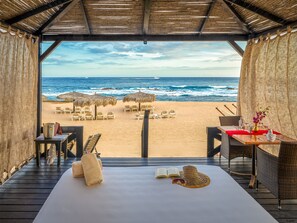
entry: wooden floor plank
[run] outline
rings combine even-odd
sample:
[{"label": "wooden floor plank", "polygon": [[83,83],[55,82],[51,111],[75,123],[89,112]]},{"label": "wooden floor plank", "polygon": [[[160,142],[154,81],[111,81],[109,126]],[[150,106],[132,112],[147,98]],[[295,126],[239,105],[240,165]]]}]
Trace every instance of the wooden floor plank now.
[{"label": "wooden floor plank", "polygon": [[[45,164],[44,160],[42,160],[40,168],[37,168],[34,160],[32,160],[20,170],[15,173],[5,184],[0,186],[0,223],[27,223],[32,222],[52,190],[64,172],[71,167],[72,162],[76,159],[63,160],[60,167],[56,167],[56,162],[51,166]],[[278,210],[277,205],[277,199],[260,183],[258,191],[248,188],[249,176],[240,176],[231,174],[234,180],[243,188],[261,205],[274,217],[280,222],[297,222],[297,200],[283,201],[282,210]],[[147,159],[133,158],[103,158],[103,165],[113,167],[146,166],[163,166],[195,164],[196,165],[212,165],[219,166],[226,171],[228,171],[228,163],[226,159],[219,160],[218,158],[151,158]],[[251,169],[251,160],[239,158],[231,161],[231,170],[241,172],[250,173]]]}]

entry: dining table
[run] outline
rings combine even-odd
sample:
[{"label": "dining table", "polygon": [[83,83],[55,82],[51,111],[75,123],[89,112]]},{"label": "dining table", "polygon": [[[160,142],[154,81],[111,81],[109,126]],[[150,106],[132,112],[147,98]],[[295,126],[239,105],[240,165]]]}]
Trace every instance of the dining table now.
[{"label": "dining table", "polygon": [[251,131],[243,129],[238,126],[218,126],[217,128],[223,133],[221,134],[226,134],[241,143],[245,145],[251,145],[252,147],[252,167],[251,178],[249,184],[249,188],[254,188],[254,186],[256,178],[256,147],[260,145],[277,145],[281,143],[281,141],[291,141],[292,139],[279,133],[274,131],[273,133],[277,135],[275,140],[269,140],[265,137],[268,131],[267,129],[261,129],[257,131]]}]

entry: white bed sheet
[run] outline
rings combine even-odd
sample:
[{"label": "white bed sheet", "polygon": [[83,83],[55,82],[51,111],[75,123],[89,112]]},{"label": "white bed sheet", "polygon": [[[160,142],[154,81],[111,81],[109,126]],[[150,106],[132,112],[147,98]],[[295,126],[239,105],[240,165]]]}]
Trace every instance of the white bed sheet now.
[{"label": "white bed sheet", "polygon": [[263,208],[222,169],[214,166],[197,166],[198,170],[208,175],[211,179],[211,184],[207,187],[196,189],[185,188],[177,185],[172,185],[170,179],[155,179],[154,174],[157,167],[103,167],[104,183],[90,187],[86,187],[83,178],[73,178],[71,169],[65,172],[47,199],[34,221],[36,223],[152,223],[238,223],[236,222],[245,223],[272,223],[277,221]]}]

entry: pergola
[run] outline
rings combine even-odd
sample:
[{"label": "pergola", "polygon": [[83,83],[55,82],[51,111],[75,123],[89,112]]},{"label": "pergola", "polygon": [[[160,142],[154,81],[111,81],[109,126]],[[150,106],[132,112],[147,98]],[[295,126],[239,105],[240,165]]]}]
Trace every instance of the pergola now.
[{"label": "pergola", "polygon": [[[286,134],[297,137],[297,33],[291,31],[297,28],[297,2],[293,0],[115,0],[0,0],[0,128],[0,180],[11,178],[11,174],[34,156],[34,137],[40,134],[42,97],[42,73],[41,64],[62,41],[141,41],[145,44],[149,41],[226,41],[243,57],[239,90],[239,96],[247,101],[240,103],[241,115],[246,117],[253,113],[259,101],[274,106],[272,110],[277,110],[273,115],[275,124]],[[0,188],[0,222],[32,222],[51,191],[61,176],[72,164],[73,159],[68,159],[58,171],[49,169],[52,167],[37,168],[32,160],[25,168],[14,175],[12,181]],[[160,159],[116,158],[105,162],[106,166],[129,166],[199,164],[219,165],[227,171],[227,161],[210,158],[172,158]],[[277,201],[268,190],[262,188],[257,194],[246,190],[277,219],[284,222],[296,219],[296,202],[287,203],[288,209],[281,211],[273,209]],[[241,170],[248,171],[252,168],[248,162],[236,161]],[[41,43],[45,41],[52,41],[52,45],[42,54]],[[249,41],[245,53],[235,41]],[[245,188],[249,180],[235,178]],[[148,138],[145,138],[143,148],[147,146]],[[149,131],[147,123],[145,131]]]}]

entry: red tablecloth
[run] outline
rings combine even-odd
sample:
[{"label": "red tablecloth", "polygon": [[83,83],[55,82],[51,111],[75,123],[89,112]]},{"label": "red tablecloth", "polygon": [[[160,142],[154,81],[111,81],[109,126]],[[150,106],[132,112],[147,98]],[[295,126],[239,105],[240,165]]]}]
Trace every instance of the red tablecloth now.
[{"label": "red tablecloth", "polygon": [[[260,135],[267,134],[268,130],[258,130],[256,133],[255,131],[249,132],[246,130],[227,130],[226,133],[227,134],[230,136],[237,135]],[[281,134],[275,131],[273,131],[273,133],[278,135]]]}]

